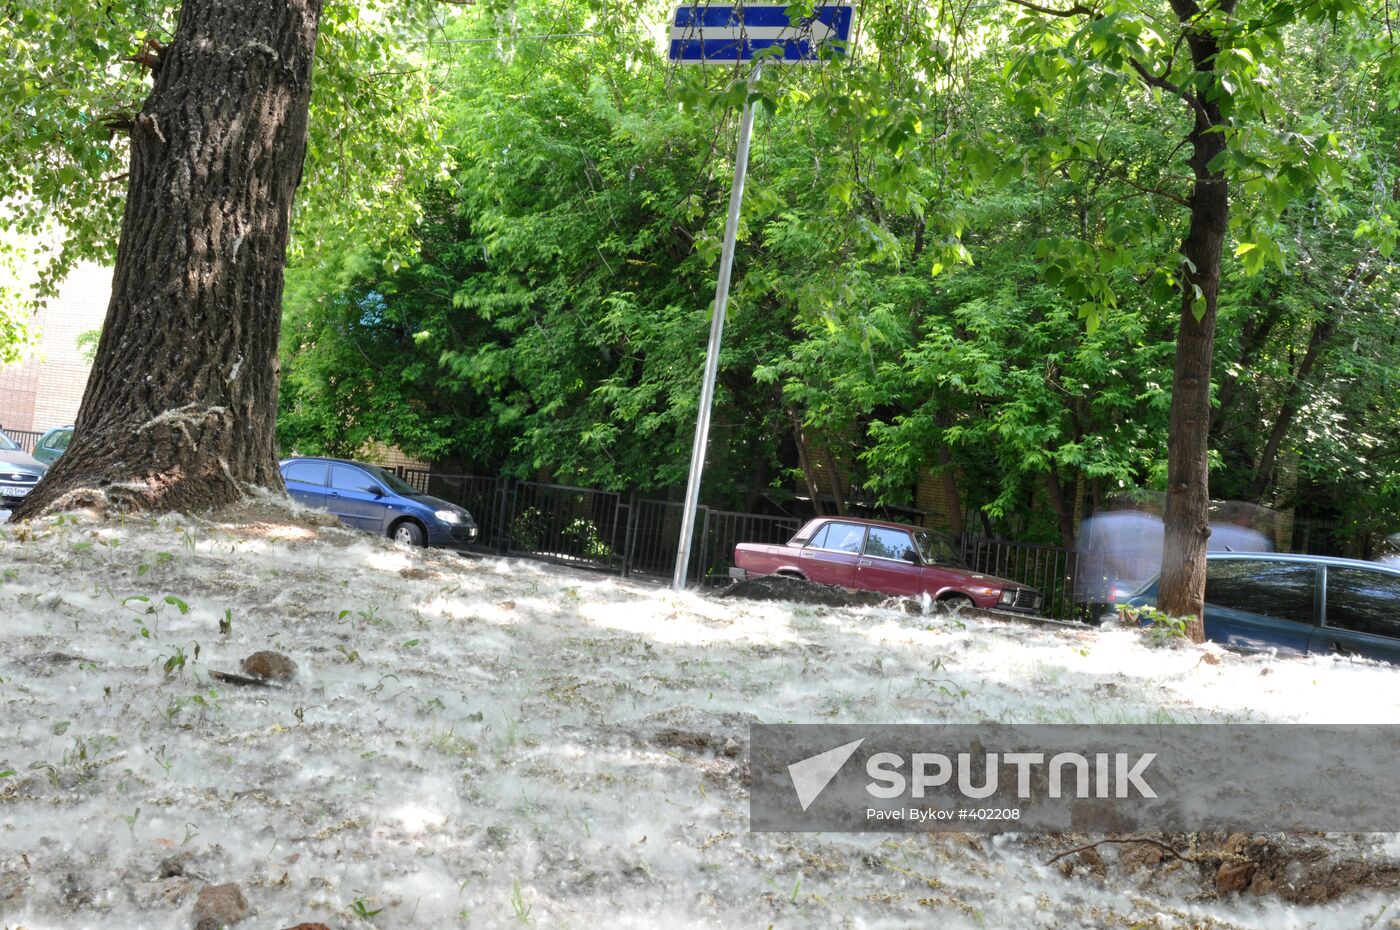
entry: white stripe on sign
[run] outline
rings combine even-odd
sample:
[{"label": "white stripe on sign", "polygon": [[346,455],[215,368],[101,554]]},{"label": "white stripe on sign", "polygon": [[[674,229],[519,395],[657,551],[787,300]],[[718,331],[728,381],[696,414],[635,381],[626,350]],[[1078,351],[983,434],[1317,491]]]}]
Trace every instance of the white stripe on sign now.
[{"label": "white stripe on sign", "polygon": [[789,25],[783,26],[703,26],[692,24],[671,27],[670,40],[694,41],[698,40],[708,43],[728,41],[789,39],[793,41],[808,40],[814,45],[826,41],[835,31],[821,21],[812,21],[809,28]]}]

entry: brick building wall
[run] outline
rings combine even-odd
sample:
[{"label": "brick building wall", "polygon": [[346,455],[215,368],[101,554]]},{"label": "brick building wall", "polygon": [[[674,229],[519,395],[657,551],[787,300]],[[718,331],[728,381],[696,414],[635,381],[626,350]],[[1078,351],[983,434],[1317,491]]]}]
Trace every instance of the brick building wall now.
[{"label": "brick building wall", "polygon": [[42,431],[52,427],[71,424],[76,417],[91,366],[84,358],[77,345],[78,335],[101,327],[110,297],[111,269],[91,263],[83,263],[73,270],[60,289],[58,296],[48,302],[30,323],[39,339],[25,362],[0,368],[0,426],[13,429]]},{"label": "brick building wall", "polygon": [[923,468],[918,474],[915,492],[914,508],[924,512],[923,526],[948,532],[951,528],[949,517],[949,506],[941,477]]},{"label": "brick building wall", "polygon": [[428,470],[432,468],[431,463],[424,462],[410,457],[397,448],[375,441],[366,445],[356,456],[360,460],[392,469],[399,466],[411,469]]}]

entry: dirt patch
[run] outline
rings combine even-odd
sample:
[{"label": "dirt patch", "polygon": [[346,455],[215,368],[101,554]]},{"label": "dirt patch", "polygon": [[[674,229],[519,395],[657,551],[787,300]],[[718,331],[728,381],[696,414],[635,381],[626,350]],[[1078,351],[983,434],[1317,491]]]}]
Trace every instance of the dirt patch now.
[{"label": "dirt patch", "polygon": [[909,613],[923,613],[923,608],[919,601],[872,592],[816,583],[783,575],[770,575],[737,581],[718,593],[719,597],[745,599],[759,601],[781,601],[818,606],[837,607],[890,607],[904,610]]},{"label": "dirt patch", "polygon": [[1217,888],[1223,892],[1232,887],[1243,893],[1276,896],[1294,904],[1320,904],[1359,891],[1400,890],[1400,864],[1358,855],[1312,838],[1287,836],[1280,838],[1257,837],[1238,845],[1238,854],[1245,860],[1236,862],[1233,869],[1222,868],[1216,877]]},{"label": "dirt patch", "polygon": [[1376,853],[1372,837],[1236,833],[1232,834],[1144,834],[1111,837],[1067,836],[1056,838],[1055,846],[1073,841],[1051,860],[1066,877],[1091,875],[1112,880],[1130,880],[1147,887],[1177,881],[1182,873],[1193,875],[1202,897],[1223,897],[1241,894],[1274,897],[1295,905],[1314,905],[1330,902],[1355,893],[1400,890],[1400,865]]},{"label": "dirt patch", "polygon": [[321,531],[330,528],[340,528],[340,522],[334,515],[297,505],[289,499],[275,497],[270,494],[259,494],[215,510],[208,514],[208,519],[234,535],[246,538],[286,539],[290,540],[322,538]]}]

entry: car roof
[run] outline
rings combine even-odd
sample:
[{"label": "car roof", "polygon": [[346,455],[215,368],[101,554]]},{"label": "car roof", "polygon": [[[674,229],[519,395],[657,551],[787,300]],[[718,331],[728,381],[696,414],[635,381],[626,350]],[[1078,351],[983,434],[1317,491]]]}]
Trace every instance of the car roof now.
[{"label": "car roof", "polygon": [[384,467],[366,463],[345,459],[315,456],[295,456],[283,459],[279,463],[279,468],[295,462],[317,462],[341,464],[380,469]]},{"label": "car roof", "polygon": [[940,531],[914,525],[873,519],[847,516],[825,515],[809,519],[803,527],[819,522],[827,522],[831,521],[855,524],[866,526],[891,528],[917,532],[926,532],[943,535]]},{"label": "car roof", "polygon": [[373,468],[383,472],[392,471],[383,465],[376,465],[371,462],[358,462],[348,458],[330,458],[325,455],[293,455],[293,457],[281,459],[277,464],[279,471],[294,462],[329,462],[334,465],[353,465],[357,468]]},{"label": "car roof", "polygon": [[1297,563],[1320,564],[1338,567],[1347,567],[1377,570],[1393,574],[1400,575],[1400,566],[1379,562],[1348,558],[1297,553],[1247,551],[1235,552],[1229,551],[1211,551],[1207,553],[1208,561],[1246,560],[1255,561],[1273,561],[1283,563]]}]

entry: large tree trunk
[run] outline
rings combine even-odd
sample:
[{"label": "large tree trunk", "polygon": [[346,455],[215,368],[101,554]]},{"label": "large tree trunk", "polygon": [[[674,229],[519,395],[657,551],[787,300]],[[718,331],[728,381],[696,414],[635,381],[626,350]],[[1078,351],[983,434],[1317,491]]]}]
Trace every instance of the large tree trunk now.
[{"label": "large tree trunk", "polygon": [[[1195,21],[1200,11],[1194,0],[1173,0],[1173,8],[1184,27],[1196,72],[1202,76],[1192,104],[1195,122],[1189,137],[1194,184],[1189,203],[1190,225],[1182,246],[1184,287],[1181,302],[1169,427],[1168,489],[1164,520],[1165,534],[1158,607],[1168,615],[1189,618],[1188,634],[1197,643],[1203,639],[1202,618],[1206,576],[1206,550],[1209,533],[1209,494],[1207,456],[1211,418],[1210,395],[1213,348],[1222,255],[1228,220],[1228,183],[1221,170],[1212,170],[1209,162],[1225,149],[1222,114],[1204,90],[1214,84],[1213,65],[1219,47],[1214,35]],[[1224,13],[1233,11],[1233,0],[1220,4]]]},{"label": "large tree trunk", "polygon": [[292,204],[304,159],[313,57],[321,0],[185,0],[175,38],[159,57],[153,90],[131,129],[130,180],[110,302],[102,336],[70,446],[14,516],[30,518],[53,506],[103,505],[118,509],[192,510],[230,503],[254,487],[281,489],[274,432],[277,391],[277,351],[285,255]]}]

